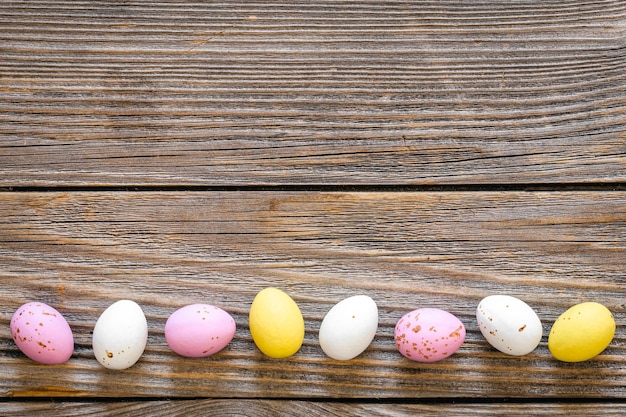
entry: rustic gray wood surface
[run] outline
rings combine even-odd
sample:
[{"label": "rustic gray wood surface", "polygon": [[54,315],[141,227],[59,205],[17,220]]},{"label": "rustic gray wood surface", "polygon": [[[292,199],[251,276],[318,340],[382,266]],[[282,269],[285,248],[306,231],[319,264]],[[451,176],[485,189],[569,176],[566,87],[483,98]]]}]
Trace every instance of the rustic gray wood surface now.
[{"label": "rustic gray wood surface", "polygon": [[1,59],[0,133],[3,137],[0,171],[4,183],[17,186],[180,184],[311,184],[486,183],[624,181],[624,52],[626,4],[622,1],[525,1],[275,2],[119,2],[7,1],[0,4],[0,46]]},{"label": "rustic gray wood surface", "polygon": [[[501,1],[293,2],[67,1],[0,1],[0,413],[4,415],[88,414],[403,415],[548,415],[623,415],[626,411],[626,291],[624,275],[626,243],[626,1]],[[568,365],[550,357],[546,335],[559,313],[581,301],[599,301],[611,309],[618,323],[614,341],[604,353],[592,361]],[[457,315],[468,329],[466,342],[454,356],[433,365],[410,362],[395,350],[392,327],[406,311],[425,306],[444,308]],[[511,294],[527,301],[541,317],[545,334],[537,350],[525,357],[507,357],[487,345],[473,317],[480,298],[493,293]],[[253,345],[246,316],[255,293],[269,285],[284,289],[298,302],[305,319],[305,344],[295,356],[281,360],[267,359]],[[90,335],[98,315],[113,301],[130,297],[143,307],[149,322],[148,348],[136,366],[122,372],[103,369],[93,357]],[[76,349],[68,364],[44,367],[26,358],[13,343],[8,327],[11,315],[23,302],[43,300],[63,312],[74,330]],[[235,338],[225,350],[205,360],[183,358],[170,351],[163,336],[164,321],[177,307],[196,302],[215,304],[231,312],[238,326]],[[325,357],[316,339],[321,319],[334,303],[353,294],[370,294],[379,305],[380,325],[371,347],[349,363]]]}]

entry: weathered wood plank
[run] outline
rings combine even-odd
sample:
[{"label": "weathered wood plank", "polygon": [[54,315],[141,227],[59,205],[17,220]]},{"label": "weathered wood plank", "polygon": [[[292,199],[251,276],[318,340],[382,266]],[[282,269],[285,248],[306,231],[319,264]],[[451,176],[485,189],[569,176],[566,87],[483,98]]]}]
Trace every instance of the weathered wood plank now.
[{"label": "weathered wood plank", "polygon": [[289,1],[208,3],[167,1],[127,2],[72,2],[58,1],[8,1],[0,3],[0,186],[110,185],[391,184],[570,182],[626,181],[626,70],[625,37],[626,5],[623,1],[471,2],[411,1],[385,2]]},{"label": "weathered wood plank", "polygon": [[[0,193],[0,394],[5,397],[68,396],[110,397],[383,398],[479,397],[624,398],[626,389],[624,256],[626,252],[626,192],[343,193],[217,192],[175,193],[144,192],[74,193]],[[561,364],[550,357],[545,337],[536,352],[521,358],[505,357],[488,346],[475,325],[474,311],[479,299],[494,292],[520,296],[538,310],[546,335],[553,320],[570,305],[586,300],[601,301],[613,311],[619,326],[613,344],[596,360],[578,364]],[[306,321],[305,345],[295,356],[284,360],[266,359],[256,350],[247,327],[247,313],[254,294],[270,284],[286,290],[299,303]],[[22,356],[11,340],[8,325],[11,314],[23,301],[41,300],[59,308],[72,324],[76,339],[76,353],[65,366],[41,366]],[[469,330],[465,345],[452,357],[438,364],[422,365],[406,360],[395,351],[392,326],[408,310],[425,306],[444,308],[459,316]],[[92,357],[90,332],[102,309],[119,298],[132,298],[143,306],[149,321],[149,345],[139,364],[123,372],[105,370]],[[239,330],[227,349],[208,359],[185,359],[172,353],[162,337],[165,320],[177,307],[194,302],[209,302],[232,312]],[[317,342],[317,330],[325,313],[338,300],[357,293],[366,293],[378,301],[381,327],[368,351],[353,361],[341,362],[326,359]]]},{"label": "weathered wood plank", "polygon": [[6,417],[13,416],[49,416],[52,411],[68,416],[102,416],[128,414],[140,416],[203,415],[238,416],[318,416],[323,417],[331,415],[360,416],[399,416],[418,415],[427,417],[432,416],[491,416],[495,415],[522,416],[532,415],[541,416],[567,415],[572,416],[623,416],[626,411],[626,405],[618,403],[547,403],[521,403],[497,402],[493,404],[440,404],[398,403],[388,404],[380,403],[287,401],[283,400],[243,400],[229,399],[221,400],[151,401],[114,403],[82,402],[54,402],[3,404],[3,413]]}]

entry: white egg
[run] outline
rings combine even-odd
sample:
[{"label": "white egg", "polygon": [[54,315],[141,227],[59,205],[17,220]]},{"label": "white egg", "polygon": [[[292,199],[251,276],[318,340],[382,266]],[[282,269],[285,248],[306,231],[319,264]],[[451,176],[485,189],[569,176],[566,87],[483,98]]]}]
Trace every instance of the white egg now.
[{"label": "white egg", "polygon": [[477,308],[476,315],[479,328],[486,340],[496,349],[506,354],[517,356],[525,355],[533,351],[539,345],[543,331],[541,321],[533,309],[520,299],[506,295],[492,295],[482,299]]},{"label": "white egg", "polygon": [[94,327],[92,342],[94,354],[99,363],[107,368],[120,370],[128,368],[135,364],[144,352],[147,342],[148,331],[146,318],[140,306],[132,300],[120,300],[108,307],[99,317]]},{"label": "white egg", "polygon": [[357,295],[343,300],[336,304],[325,316],[319,330],[319,340],[322,350],[330,357],[337,360],[349,360],[361,354],[372,342],[378,327],[378,309],[373,299],[364,295]]}]

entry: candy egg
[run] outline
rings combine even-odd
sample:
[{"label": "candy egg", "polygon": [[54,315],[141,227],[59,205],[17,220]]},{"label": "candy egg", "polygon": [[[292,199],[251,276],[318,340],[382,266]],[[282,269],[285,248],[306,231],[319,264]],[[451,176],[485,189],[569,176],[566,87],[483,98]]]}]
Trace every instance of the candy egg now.
[{"label": "candy egg", "polygon": [[465,340],[466,330],[461,321],[454,315],[446,311],[434,308],[421,308],[405,314],[396,324],[394,333],[397,350],[404,356],[412,360],[422,362],[435,362],[446,358],[458,350]]},{"label": "candy egg", "polygon": [[572,307],[559,316],[552,326],[548,340],[548,347],[553,356],[557,359],[566,362],[579,362],[591,359],[604,351],[612,341],[616,328],[616,324],[612,314],[604,305],[594,302],[585,302]]},{"label": "candy egg", "polygon": [[337,360],[349,360],[359,355],[369,346],[375,335],[378,325],[378,309],[373,299],[364,295],[357,295],[345,299],[334,305],[324,318],[319,329],[319,340],[322,350],[330,357]]},{"label": "candy egg", "polygon": [[109,306],[99,317],[94,328],[92,342],[94,354],[99,363],[107,368],[119,370],[129,368],[137,362],[143,353],[147,343],[148,331],[146,318],[140,306],[132,300],[120,300]]},{"label": "candy egg", "polygon": [[520,356],[531,352],[539,345],[543,332],[541,321],[533,309],[520,299],[506,295],[491,295],[483,299],[479,304],[476,311],[476,316],[479,329],[489,344],[501,352],[511,355]]},{"label": "candy egg", "polygon": [[164,331],[166,342],[174,352],[187,357],[205,357],[213,354],[221,350],[228,345],[235,335],[236,327],[235,321],[226,311],[214,306],[203,304],[193,304],[181,308],[172,313],[165,324]]},{"label": "candy egg", "polygon": [[27,357],[44,364],[60,364],[69,360],[74,350],[74,339],[70,326],[62,315],[55,308],[40,302],[29,302],[18,308],[13,315],[9,325],[13,339],[18,347]]},{"label": "candy egg", "polygon": [[284,358],[292,355],[300,349],[304,339],[304,320],[299,308],[291,297],[277,288],[269,287],[259,292],[253,300],[249,314],[249,325],[252,338],[259,349],[266,355],[273,358]]}]

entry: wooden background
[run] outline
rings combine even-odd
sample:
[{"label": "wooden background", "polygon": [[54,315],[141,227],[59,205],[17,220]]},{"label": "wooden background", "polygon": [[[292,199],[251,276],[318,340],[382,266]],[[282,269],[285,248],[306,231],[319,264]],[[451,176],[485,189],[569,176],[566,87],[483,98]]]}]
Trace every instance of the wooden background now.
[{"label": "wooden background", "polygon": [[[0,2],[0,405],[2,415],[47,414],[97,415],[118,414],[372,415],[560,414],[623,415],[626,411],[626,13],[625,1],[340,1],[238,2],[9,0]],[[553,360],[547,348],[547,333],[559,313],[580,301],[601,301],[615,314],[618,332],[608,350],[592,361],[570,365]],[[478,330],[474,315],[479,299],[496,292],[518,296],[535,308],[544,324],[544,338],[535,352],[523,357],[508,357],[490,348]],[[305,344],[295,356],[281,360],[265,358],[253,345],[246,318],[254,294],[268,286],[281,287],[297,301],[306,320]],[[408,362],[394,349],[393,326],[404,313],[419,307],[439,307],[458,315],[468,330],[466,342],[455,355],[437,364]],[[23,302],[43,300],[63,312],[74,330],[76,349],[68,364],[46,367],[25,358],[10,339],[9,318]],[[91,349],[91,332],[98,316],[109,304],[126,297],[141,304],[149,321],[149,342],[143,358],[127,371],[107,371],[96,362]],[[176,308],[196,302],[212,303],[231,312],[238,326],[234,341],[222,352],[205,359],[180,358],[169,349],[162,334],[165,321]],[[380,326],[370,349],[350,362],[331,361],[320,349],[316,337],[322,318],[334,303],[354,294],[369,294],[379,304]]]}]

